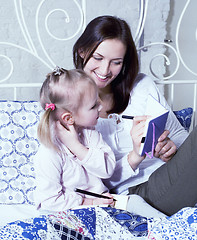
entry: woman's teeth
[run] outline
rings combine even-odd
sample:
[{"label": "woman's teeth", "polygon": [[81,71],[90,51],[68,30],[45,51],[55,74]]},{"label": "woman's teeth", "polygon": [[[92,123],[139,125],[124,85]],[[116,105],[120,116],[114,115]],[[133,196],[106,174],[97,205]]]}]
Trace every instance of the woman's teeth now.
[{"label": "woman's teeth", "polygon": [[106,76],[103,76],[97,73],[96,74],[99,78],[103,79],[103,80],[107,78]]}]

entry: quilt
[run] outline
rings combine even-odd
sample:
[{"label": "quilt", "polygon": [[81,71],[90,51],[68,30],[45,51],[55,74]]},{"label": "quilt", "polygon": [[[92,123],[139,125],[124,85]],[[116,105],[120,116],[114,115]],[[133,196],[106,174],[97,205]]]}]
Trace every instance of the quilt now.
[{"label": "quilt", "polygon": [[195,208],[187,207],[182,209],[175,214],[160,221],[159,224],[155,224],[151,229],[148,234],[148,239],[155,240],[159,240],[163,239],[168,240],[197,240],[197,208]]},{"label": "quilt", "polygon": [[65,211],[47,215],[42,215],[38,217],[27,219],[23,221],[19,220],[8,224],[0,228],[0,239],[10,239],[8,240],[17,239],[24,240],[28,239],[35,240],[39,239],[44,240],[44,239],[51,240],[69,239],[76,240],[78,239],[83,240],[89,240],[114,239],[118,240],[136,239],[136,237],[144,237],[148,235],[148,229],[147,218],[132,214],[126,211],[109,207],[92,207],[86,208]]}]

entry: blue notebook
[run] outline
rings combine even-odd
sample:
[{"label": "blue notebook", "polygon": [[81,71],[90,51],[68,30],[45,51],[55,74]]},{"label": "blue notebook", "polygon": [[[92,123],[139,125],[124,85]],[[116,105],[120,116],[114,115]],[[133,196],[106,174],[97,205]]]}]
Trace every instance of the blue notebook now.
[{"label": "blue notebook", "polygon": [[140,150],[139,154],[142,156],[151,152],[155,149],[157,142],[158,144],[158,139],[164,131],[168,116],[169,111],[162,105],[153,97],[150,94],[147,101],[147,104],[146,115],[150,115],[150,117],[147,121],[145,127],[144,133],[142,138]]}]

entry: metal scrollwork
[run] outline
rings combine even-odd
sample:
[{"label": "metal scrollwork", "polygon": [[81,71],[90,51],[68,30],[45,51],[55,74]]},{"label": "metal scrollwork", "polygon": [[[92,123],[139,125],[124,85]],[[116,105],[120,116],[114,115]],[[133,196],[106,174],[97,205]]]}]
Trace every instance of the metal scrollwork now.
[{"label": "metal scrollwork", "polygon": [[[50,9],[53,1],[47,0],[41,0],[36,10],[35,17],[35,22],[36,36],[39,44],[35,43],[32,37],[30,33],[30,28],[27,27],[27,25],[23,8],[23,0],[14,0],[14,7],[20,29],[21,31],[27,47],[25,47],[9,42],[0,42],[0,46],[10,47],[21,50],[25,52],[38,59],[39,62],[44,65],[51,70],[57,65],[49,54],[49,52],[43,42],[43,38],[41,34],[44,30],[39,29],[40,23],[40,11],[46,10],[46,6],[43,6],[45,3],[50,10],[46,13],[44,21],[45,32],[48,34],[48,37],[58,41],[67,41],[75,37],[83,27],[84,20],[83,11],[82,7],[84,6],[84,0],[82,0],[82,6],[79,5],[78,0],[71,0],[66,3],[72,4],[73,8],[75,7],[75,12],[80,13],[76,15],[79,22],[76,26],[76,30],[72,28],[73,32],[70,36],[64,37],[60,37],[56,35],[52,28],[50,28],[50,19],[54,14],[58,13],[61,18],[56,17],[56,21],[62,20],[62,15],[64,19],[65,26],[60,24],[60,30],[64,31],[68,24],[70,24],[72,18],[66,10],[67,9],[59,8]],[[4,82],[8,80],[12,74],[14,67],[14,63],[6,54],[2,53],[0,56],[1,59],[5,59],[8,63],[8,67],[9,71],[6,77],[3,76],[3,79],[0,79],[0,82]],[[58,5],[58,1],[55,1],[55,5],[59,6]],[[40,48],[42,51],[42,56],[40,53]]]}]

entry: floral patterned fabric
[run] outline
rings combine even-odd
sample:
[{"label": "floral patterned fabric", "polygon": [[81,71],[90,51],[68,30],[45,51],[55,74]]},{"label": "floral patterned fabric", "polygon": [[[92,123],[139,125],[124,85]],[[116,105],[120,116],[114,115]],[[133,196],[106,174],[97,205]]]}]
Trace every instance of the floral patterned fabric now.
[{"label": "floral patterned fabric", "polygon": [[193,109],[191,108],[186,108],[178,111],[174,111],[174,113],[181,124],[188,132],[191,124],[191,122],[193,113]]},{"label": "floral patterned fabric", "polygon": [[157,240],[163,239],[168,240],[187,240],[185,239],[192,240],[196,240],[197,238],[197,208],[191,208],[187,207],[189,208],[184,208],[175,214],[168,218],[164,219],[157,224],[155,224],[148,234],[148,239]]},{"label": "floral patterned fabric", "polygon": [[38,217],[40,218],[36,218],[28,219],[24,221],[16,221],[12,223],[10,223],[0,228],[0,239],[8,239],[10,240],[15,239],[19,240],[19,239],[23,240],[28,239],[46,239],[47,225],[47,218],[45,217]]},{"label": "floral patterned fabric", "polygon": [[0,101],[0,204],[34,204],[33,197],[33,192],[35,188],[35,176],[33,164],[32,159],[37,151],[39,144],[37,137],[37,126],[40,119],[40,115],[42,111],[39,102],[13,101]]},{"label": "floral patterned fabric", "polygon": [[42,239],[40,240],[49,239],[73,239],[90,240],[94,239],[98,240],[105,239],[114,239],[119,240],[134,239],[141,236],[147,236],[148,232],[147,223],[147,219],[143,217],[139,216],[133,216],[132,214],[125,211],[112,208],[108,208],[93,207],[89,208],[86,208],[74,210],[69,210],[64,212],[60,212],[52,215],[44,215],[39,217],[28,219],[24,221],[16,221],[8,224],[0,228],[0,239]]},{"label": "floral patterned fabric", "polygon": [[142,216],[134,215],[133,214],[123,210],[112,208],[104,208],[104,209],[109,215],[112,218],[127,230],[132,233],[133,236],[138,237],[147,236],[148,227],[147,222],[147,218]]},{"label": "floral patterned fabric", "polygon": [[39,217],[28,219],[24,221],[16,221],[8,224],[0,228],[0,239],[6,239],[13,240],[11,239],[24,240],[31,239],[50,240],[71,239],[89,240],[114,239],[118,240],[141,239],[141,237],[144,239],[158,240],[162,239],[175,240],[197,240],[197,208],[184,208],[177,213],[169,217],[161,219],[152,219],[154,218],[147,219],[143,217],[134,215],[123,210],[112,208],[106,208],[92,207],[83,209],[71,210],[50,215],[44,215]]}]

